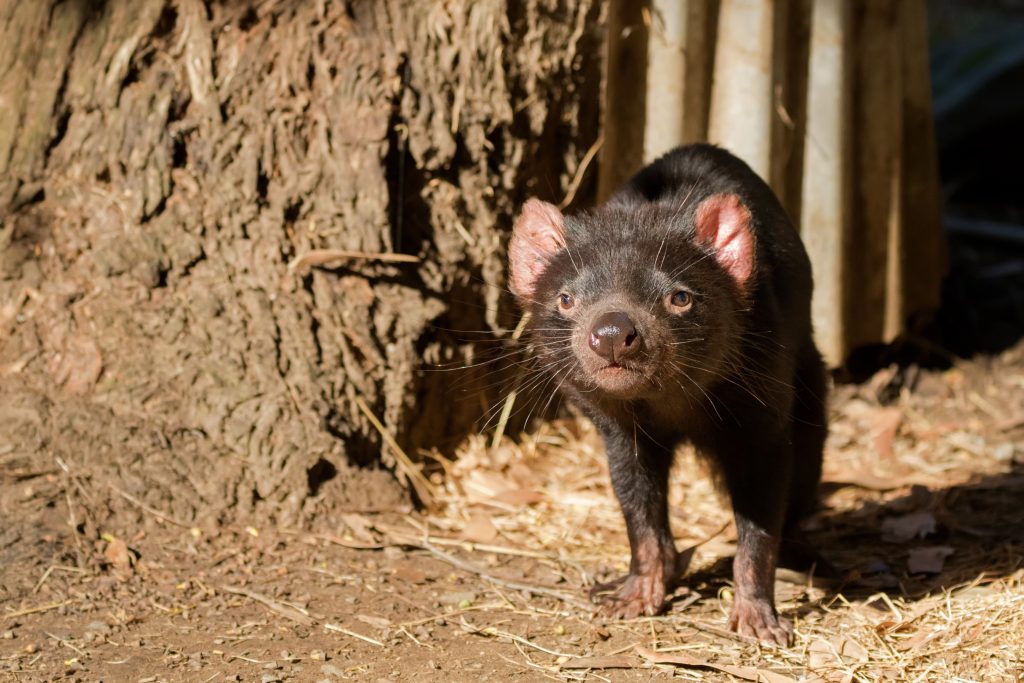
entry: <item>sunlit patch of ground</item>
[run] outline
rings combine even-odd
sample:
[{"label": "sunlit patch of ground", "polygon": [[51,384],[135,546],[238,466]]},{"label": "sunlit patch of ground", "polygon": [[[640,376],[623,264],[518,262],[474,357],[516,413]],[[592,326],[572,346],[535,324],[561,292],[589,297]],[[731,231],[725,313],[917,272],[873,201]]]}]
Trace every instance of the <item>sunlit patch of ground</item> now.
[{"label": "sunlit patch of ground", "polygon": [[863,385],[841,386],[834,392],[821,511],[805,524],[809,536],[842,575],[835,583],[783,571],[777,584],[778,606],[795,624],[795,644],[787,650],[757,645],[724,630],[731,597],[728,559],[736,549],[731,516],[694,455],[684,452],[673,475],[671,519],[679,548],[694,548],[689,575],[661,616],[616,623],[592,620],[586,594],[591,583],[626,571],[628,552],[622,520],[609,488],[600,440],[586,421],[562,420],[493,448],[483,435],[466,442],[437,476],[438,506],[426,512],[372,514],[339,509],[326,499],[321,531],[181,525],[157,509],[137,507],[137,515],[96,520],[104,536],[88,542],[72,529],[106,493],[97,481],[74,481],[58,470],[41,473],[4,460],[2,491],[15,513],[0,535],[0,671],[16,680],[474,680],[646,680],[653,676],[700,680],[1013,681],[1024,674],[1024,344],[993,358],[963,363],[948,371],[888,368]]}]

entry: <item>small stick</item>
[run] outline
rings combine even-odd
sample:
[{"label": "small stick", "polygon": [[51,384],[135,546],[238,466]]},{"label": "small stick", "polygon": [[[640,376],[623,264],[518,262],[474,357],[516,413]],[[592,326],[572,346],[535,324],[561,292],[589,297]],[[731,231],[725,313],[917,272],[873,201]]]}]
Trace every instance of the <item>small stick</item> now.
[{"label": "small stick", "polygon": [[[395,540],[373,545],[367,544],[352,544],[334,536],[324,535],[315,536],[348,548],[380,550],[386,547],[397,547],[424,550],[450,565],[494,583],[514,590],[530,592],[548,596],[582,609],[591,609],[588,604],[562,591],[539,585],[502,579],[491,574],[473,564],[460,559],[433,546],[431,541],[440,539],[430,539],[417,542],[410,540]],[[497,548],[490,550],[485,550],[485,546],[474,545],[474,547],[489,552],[500,552]],[[528,551],[523,551],[521,555],[529,557]],[[511,552],[507,554],[520,554]]]},{"label": "small stick", "polygon": [[581,161],[571,182],[566,195],[558,207],[560,210],[564,210],[573,201],[588,167],[604,143],[603,134],[593,143],[586,153]]},{"label": "small stick", "polygon": [[405,635],[413,641],[416,645],[430,649],[434,649],[432,645],[422,643],[405,628],[401,626],[398,631]]},{"label": "small stick", "polygon": [[490,603],[482,605],[472,606],[455,610],[447,613],[441,613],[412,621],[404,622],[396,625],[402,628],[407,628],[431,622],[439,619],[444,620],[472,611],[484,611],[494,609],[505,608],[506,605],[499,603]]},{"label": "small stick", "polygon": [[[658,618],[665,621],[677,622],[690,627],[696,630],[705,632],[723,638],[750,645],[757,645],[759,642],[756,638],[745,636],[733,631],[702,622],[682,615],[671,614]],[[652,621],[656,618],[648,617],[643,619]]]},{"label": "small stick", "polygon": [[3,615],[3,619],[10,619],[31,614],[48,611],[75,602],[72,600],[65,600],[65,601],[48,604],[7,613]]},{"label": "small stick", "polygon": [[428,542],[424,542],[419,546],[433,555],[457,568],[470,573],[475,574],[483,579],[514,590],[530,592],[555,598],[561,601],[579,608],[589,610],[590,606],[586,603],[565,592],[543,586],[527,583],[502,579],[491,574],[471,563],[460,559],[433,546]]},{"label": "small stick", "polygon": [[1010,431],[1024,425],[1024,414],[997,423],[995,427],[997,431]]},{"label": "small stick", "polygon": [[500,631],[493,627],[487,627],[482,629],[474,625],[460,617],[461,626],[466,630],[471,633],[493,637],[506,638],[530,647],[550,655],[558,657],[563,657],[572,658],[576,656],[567,654],[546,648],[520,636],[507,632]]},{"label": "small stick", "polygon": [[51,633],[47,631],[43,631],[44,634],[51,638],[55,640],[62,645],[67,647],[73,650],[81,656],[86,655],[83,651],[70,642],[70,640],[57,635]]},{"label": "small stick", "polygon": [[291,272],[307,265],[316,266],[321,266],[333,261],[354,259],[371,260],[396,263],[418,263],[420,258],[414,255],[395,253],[354,251],[334,249],[314,249],[292,260],[287,266]]},{"label": "small stick", "polygon": [[325,623],[324,628],[328,630],[338,632],[380,647],[384,647],[383,643],[374,639],[343,628],[341,626],[331,623]]},{"label": "small stick", "polygon": [[[425,535],[421,538],[433,544],[463,547],[468,550],[516,556],[551,560],[557,562],[564,560],[552,552],[535,551],[491,544],[478,543],[461,539]],[[397,537],[405,536],[406,532],[389,525],[386,529],[379,529]],[[424,526],[417,523],[407,514],[406,518],[408,522],[422,531],[427,530]]]},{"label": "small stick", "polygon": [[54,565],[50,565],[45,571],[42,576],[34,587],[31,593],[36,593],[45,582],[48,578],[54,569]]},{"label": "small stick", "polygon": [[[504,434],[510,415],[518,394],[518,387],[512,389],[506,397],[492,440],[491,447],[496,449],[500,444],[501,439]],[[514,341],[518,341],[521,337],[532,315],[528,312],[522,316],[512,334],[510,338]]]},{"label": "small stick", "polygon": [[394,454],[399,468],[406,476],[418,495],[426,506],[432,507],[436,497],[433,487],[370,409],[361,396],[355,396],[355,401],[358,407],[377,430]]},{"label": "small stick", "polygon": [[264,605],[273,611],[285,617],[305,626],[311,626],[315,624],[315,620],[304,611],[298,608],[281,603],[261,594],[249,590],[244,588],[228,586],[221,586],[220,589],[226,592],[244,596],[254,600]]},{"label": "small stick", "polygon": [[393,545],[401,545],[403,544],[380,543],[366,543],[354,541],[348,541],[335,535],[320,534],[312,537],[322,539],[345,548],[360,550],[380,550]]},{"label": "small stick", "polygon": [[[83,564],[86,555],[83,546],[82,542],[77,532],[78,524],[74,512],[73,505],[70,494],[70,487],[65,486],[64,493],[68,510],[68,522],[71,529],[77,552],[77,561],[79,565]],[[54,460],[61,469],[67,476],[69,481],[75,484],[81,493],[81,487],[74,478],[67,463],[60,456],[55,456]]]},{"label": "small stick", "polygon": [[76,567],[70,567],[59,565],[49,565],[42,576],[31,592],[36,593],[54,571],[64,571],[82,574],[86,573],[86,570]]},{"label": "small stick", "polygon": [[191,525],[175,519],[144,503],[135,497],[111,484],[107,484],[113,491],[144,511],[168,523],[184,528],[191,528]]},{"label": "small stick", "polygon": [[492,439],[491,448],[493,449],[498,447],[503,436],[510,416],[518,394],[518,390],[514,387],[506,396]]},{"label": "small stick", "polygon": [[229,662],[234,659],[236,659],[255,664],[263,664],[263,661],[247,657],[246,656],[228,653],[226,655],[226,660]]}]

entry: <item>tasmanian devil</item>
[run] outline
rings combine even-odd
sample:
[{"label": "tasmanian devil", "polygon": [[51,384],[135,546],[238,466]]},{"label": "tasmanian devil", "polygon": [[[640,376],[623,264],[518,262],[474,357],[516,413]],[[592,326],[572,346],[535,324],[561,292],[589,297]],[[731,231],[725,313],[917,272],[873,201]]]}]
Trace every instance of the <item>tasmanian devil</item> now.
[{"label": "tasmanian devil", "polygon": [[775,612],[773,584],[781,540],[814,505],[826,432],[824,367],[812,338],[810,314],[812,279],[809,259],[797,233],[772,191],[746,164],[723,149],[705,144],[677,148],[640,171],[604,204],[591,211],[565,216],[553,205],[531,198],[521,209],[509,245],[509,287],[531,317],[530,332],[540,365],[553,381],[594,423],[604,439],[612,483],[625,519],[631,550],[630,574],[591,592],[604,615],[628,618],[660,612],[667,591],[682,569],[670,530],[667,506],[668,478],[675,448],[688,439],[711,464],[718,483],[729,493],[736,521],[738,548],[734,563],[735,598],[729,624],[738,633],[785,645],[792,626]]}]

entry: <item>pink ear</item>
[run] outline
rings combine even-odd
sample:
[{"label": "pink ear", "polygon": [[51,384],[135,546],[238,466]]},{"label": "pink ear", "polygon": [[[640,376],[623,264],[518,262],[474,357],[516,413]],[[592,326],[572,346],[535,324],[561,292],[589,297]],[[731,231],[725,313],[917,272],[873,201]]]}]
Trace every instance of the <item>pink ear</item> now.
[{"label": "pink ear", "polygon": [[754,241],[750,228],[751,214],[735,194],[716,194],[704,200],[696,210],[695,218],[698,243],[706,244],[714,250],[716,260],[742,287],[753,272],[754,260]]},{"label": "pink ear", "polygon": [[508,249],[509,257],[509,282],[512,292],[518,297],[524,299],[532,298],[537,280],[544,270],[551,257],[565,247],[564,218],[558,208],[551,204],[535,199],[530,199],[525,204],[520,215],[516,220]]}]

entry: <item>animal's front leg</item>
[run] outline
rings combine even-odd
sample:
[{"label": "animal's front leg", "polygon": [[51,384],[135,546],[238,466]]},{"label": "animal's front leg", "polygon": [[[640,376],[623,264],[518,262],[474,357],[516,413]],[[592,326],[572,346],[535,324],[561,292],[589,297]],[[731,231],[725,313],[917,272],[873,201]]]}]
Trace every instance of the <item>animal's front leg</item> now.
[{"label": "animal's front leg", "polygon": [[734,562],[734,579],[735,595],[729,626],[738,633],[783,646],[788,645],[792,636],[792,624],[777,614],[774,604],[774,582],[781,534],[790,480],[791,457],[785,445],[780,444],[776,447],[747,446],[745,454],[736,453],[725,463],[724,472],[734,510],[738,539],[737,553]]},{"label": "animal's front leg", "polygon": [[630,543],[631,557],[629,574],[610,583],[596,585],[591,592],[592,599],[601,604],[600,613],[606,616],[628,619],[643,615],[654,615],[661,611],[668,588],[677,578],[677,554],[669,526],[667,501],[668,477],[673,455],[647,439],[639,438],[623,430],[605,428],[604,433],[612,484],[624,516]]}]

